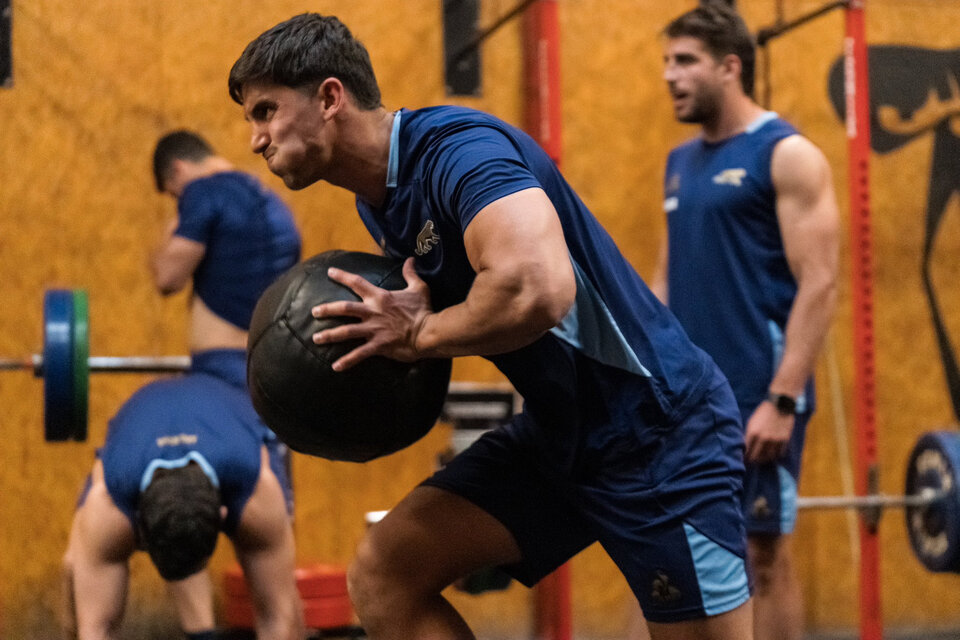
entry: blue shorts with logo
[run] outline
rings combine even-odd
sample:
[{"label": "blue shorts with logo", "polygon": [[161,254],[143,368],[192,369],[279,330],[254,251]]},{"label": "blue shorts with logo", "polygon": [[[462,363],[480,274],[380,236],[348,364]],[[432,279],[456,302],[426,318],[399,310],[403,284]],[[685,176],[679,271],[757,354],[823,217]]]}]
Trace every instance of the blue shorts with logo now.
[{"label": "blue shorts with logo", "polygon": [[554,458],[543,440],[543,432],[526,413],[516,416],[509,424],[488,432],[424,483],[464,497],[499,520],[510,531],[522,551],[522,562],[502,568],[521,583],[530,587],[587,546],[598,540],[625,576],[650,622],[674,622],[719,614],[738,607],[750,598],[751,587],[745,567],[746,537],[741,509],[743,437],[739,411],[726,380],[719,380],[690,413],[650,439],[625,438],[606,447],[601,461],[578,473],[564,473],[565,464]]},{"label": "blue shorts with logo", "polygon": [[[769,535],[776,536],[790,533],[794,530],[797,513],[798,482],[800,473],[802,452],[805,440],[806,429],[812,414],[808,411],[796,415],[790,441],[784,455],[776,461],[760,464],[747,463],[744,482],[743,503],[747,531],[749,535]],[[745,423],[753,410],[743,413]]]}]

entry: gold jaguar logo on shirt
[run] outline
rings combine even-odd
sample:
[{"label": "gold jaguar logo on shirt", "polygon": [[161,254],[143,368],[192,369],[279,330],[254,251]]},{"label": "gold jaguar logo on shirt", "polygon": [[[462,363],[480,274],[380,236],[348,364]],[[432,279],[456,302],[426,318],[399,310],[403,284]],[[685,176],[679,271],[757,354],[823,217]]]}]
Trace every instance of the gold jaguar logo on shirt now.
[{"label": "gold jaguar logo on shirt", "polygon": [[433,220],[428,220],[420,232],[417,237],[415,253],[419,256],[422,256],[429,252],[435,245],[439,244],[440,238],[435,231]]},{"label": "gold jaguar logo on shirt", "polygon": [[742,186],[742,182],[747,173],[745,169],[741,168],[732,168],[730,169],[726,169],[713,176],[712,180],[715,184],[722,185],[724,184],[738,187]]}]

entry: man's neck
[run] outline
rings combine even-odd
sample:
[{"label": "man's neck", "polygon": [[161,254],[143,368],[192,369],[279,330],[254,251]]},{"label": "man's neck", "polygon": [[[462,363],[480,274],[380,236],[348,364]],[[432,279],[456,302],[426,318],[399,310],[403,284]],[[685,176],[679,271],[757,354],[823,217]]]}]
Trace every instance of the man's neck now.
[{"label": "man's neck", "polygon": [[354,192],[361,199],[379,209],[386,197],[386,185],[392,126],[395,115],[381,107],[371,111],[355,111],[345,114],[338,124],[338,139],[334,153],[333,164],[326,181]]},{"label": "man's neck", "polygon": [[197,164],[198,172],[197,178],[202,177],[207,177],[214,174],[223,172],[232,171],[234,168],[230,162],[224,158],[219,156],[209,156],[201,162]]},{"label": "man's neck", "polygon": [[711,122],[703,123],[702,127],[703,139],[708,142],[719,142],[744,132],[765,110],[744,94],[738,94],[727,98],[718,111],[717,118]]}]

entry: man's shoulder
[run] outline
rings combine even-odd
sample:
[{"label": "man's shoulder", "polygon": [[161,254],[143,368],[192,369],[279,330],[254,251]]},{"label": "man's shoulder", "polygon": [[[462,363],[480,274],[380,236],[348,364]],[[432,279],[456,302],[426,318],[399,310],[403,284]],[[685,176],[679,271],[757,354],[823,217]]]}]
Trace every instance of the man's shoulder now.
[{"label": "man's shoulder", "polygon": [[687,139],[673,147],[670,152],[671,155],[687,153],[699,148],[702,147],[702,137],[698,135]]},{"label": "man's shoulder", "polygon": [[788,137],[800,135],[798,129],[788,121],[779,116],[776,112],[767,112],[755,123],[747,128],[747,133],[753,138],[760,140],[767,140],[774,144]]},{"label": "man's shoulder", "polygon": [[184,188],[181,199],[213,198],[227,191],[234,191],[238,189],[255,190],[259,191],[264,188],[256,177],[248,173],[237,171],[222,171],[190,181]]},{"label": "man's shoulder", "polygon": [[438,105],[412,110],[403,109],[401,113],[402,126],[414,125],[419,126],[442,126],[447,124],[476,122],[488,123],[492,122],[503,123],[503,121],[491,114],[472,108],[454,105]]},{"label": "man's shoulder", "polygon": [[419,147],[444,141],[453,138],[458,139],[467,132],[480,130],[489,131],[495,130],[509,136],[516,129],[504,121],[490,114],[470,108],[450,105],[446,106],[428,107],[412,111],[403,111],[401,120],[402,136],[415,147]]}]

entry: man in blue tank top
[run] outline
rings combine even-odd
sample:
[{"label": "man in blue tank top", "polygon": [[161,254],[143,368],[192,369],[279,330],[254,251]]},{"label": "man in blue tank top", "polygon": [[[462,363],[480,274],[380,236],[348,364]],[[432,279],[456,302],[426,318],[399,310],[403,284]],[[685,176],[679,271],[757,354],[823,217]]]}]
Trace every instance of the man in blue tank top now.
[{"label": "man in blue tank top", "polygon": [[196,627],[208,614],[204,609],[211,585],[203,569],[214,550],[220,530],[229,536],[251,592],[255,610],[257,637],[278,640],[299,640],[303,633],[302,610],[294,576],[294,547],[292,527],[285,497],[286,470],[268,450],[266,431],[246,397],[246,389],[223,379],[230,361],[201,354],[189,374],[151,383],[138,390],[111,419],[107,437],[78,503],[64,560],[64,625],[69,638],[114,638],[119,628],[126,599],[130,556],[138,549],[146,550],[157,570],[173,589],[174,601],[185,632],[191,640],[212,640],[212,619],[202,628]]},{"label": "man in blue tank top", "polygon": [[745,425],[747,471],[743,501],[755,589],[755,634],[758,639],[798,640],[802,637],[803,603],[790,556],[788,535],[795,527],[797,486],[806,425],[814,408],[812,371],[834,311],[836,292],[838,216],[829,167],[821,151],[787,123],[753,102],[754,41],[740,16],[724,2],[703,5],[680,16],[665,28],[665,75],[677,120],[700,125],[702,135],[672,150],[666,164],[664,206],[667,216],[668,240],[654,288],[678,318],[693,342],[709,353],[731,382]]},{"label": "man in blue tank top", "polygon": [[368,531],[350,571],[351,596],[364,629],[372,639],[471,638],[471,630],[440,593],[448,584],[483,567],[500,566],[525,585],[532,585],[591,543],[599,541],[626,577],[659,638],[750,639],[752,614],[745,562],[745,533],[739,508],[743,439],[735,400],[723,376],[648,289],[542,149],[525,133],[489,115],[456,106],[387,112],[364,46],[334,17],[306,13],[278,25],[250,43],[231,70],[229,88],[252,127],[252,148],[291,189],[302,189],[321,179],[354,191],[362,220],[387,255],[403,259],[407,289],[387,292],[352,274],[332,269],[329,276],[358,292],[361,302],[319,304],[315,316],[355,316],[359,321],[314,335],[315,342],[360,341],[332,367],[342,371],[375,354],[401,360],[481,354],[495,363],[525,399],[524,410],[503,428],[492,430],[414,490]]}]

